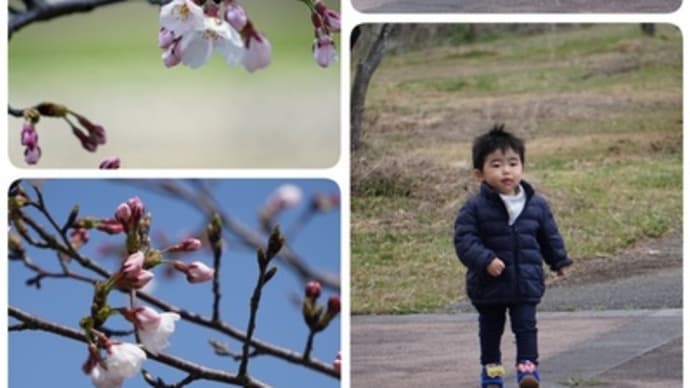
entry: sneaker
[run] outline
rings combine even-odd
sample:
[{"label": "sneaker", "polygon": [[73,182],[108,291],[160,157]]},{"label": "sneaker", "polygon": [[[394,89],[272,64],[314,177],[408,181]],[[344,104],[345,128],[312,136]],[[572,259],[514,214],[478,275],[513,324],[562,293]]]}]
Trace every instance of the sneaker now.
[{"label": "sneaker", "polygon": [[505,376],[505,371],[502,365],[498,364],[487,364],[482,368],[481,381],[481,388],[504,388],[503,379],[504,374]]},{"label": "sneaker", "polygon": [[522,361],[516,365],[517,373],[517,380],[520,388],[539,388],[540,377],[537,366],[533,362],[529,361]]}]

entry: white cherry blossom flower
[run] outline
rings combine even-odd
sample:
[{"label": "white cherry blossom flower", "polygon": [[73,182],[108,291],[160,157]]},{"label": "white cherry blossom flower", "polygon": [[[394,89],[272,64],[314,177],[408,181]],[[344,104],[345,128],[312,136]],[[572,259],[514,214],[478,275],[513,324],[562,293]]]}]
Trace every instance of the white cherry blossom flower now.
[{"label": "white cherry blossom flower", "polygon": [[257,33],[256,35],[249,38],[247,44],[248,45],[245,57],[244,56],[243,64],[246,70],[251,73],[257,70],[268,66],[271,62],[271,47],[270,43],[266,37]]},{"label": "white cherry blossom flower", "polygon": [[161,8],[160,17],[160,23],[162,28],[173,32],[176,38],[198,29],[203,28],[205,18],[203,9],[191,0],[174,0]]},{"label": "white cherry blossom flower", "polygon": [[146,358],[146,354],[139,346],[129,343],[112,344],[108,349],[108,354],[104,361],[106,369],[97,364],[91,372],[92,383],[98,388],[115,388],[120,387],[125,379],[132,377],[140,371],[143,362]]},{"label": "white cherry blossom flower", "polygon": [[146,308],[147,310],[137,314],[138,319],[140,315],[143,321],[138,330],[140,340],[144,347],[153,354],[157,354],[169,345],[168,337],[175,331],[175,321],[180,319],[179,314],[171,312],[157,313],[154,309]]},{"label": "white cherry blossom flower", "polygon": [[124,379],[115,377],[111,375],[98,364],[91,372],[91,376],[93,385],[97,388],[119,388],[122,386]]},{"label": "white cherry blossom flower", "polygon": [[227,22],[216,18],[206,17],[203,28],[193,31],[183,36],[180,43],[182,63],[192,68],[197,68],[207,63],[211,56],[214,49],[220,53],[225,59],[226,63],[233,65],[240,65],[244,56],[244,45],[238,32],[231,28]]},{"label": "white cherry blossom flower", "polygon": [[114,344],[110,347],[108,356],[105,361],[108,369],[108,373],[116,377],[129,378],[133,376],[139,372],[143,362],[146,358],[145,352],[137,345],[130,343],[122,343],[118,344]]},{"label": "white cherry blossom flower", "polygon": [[290,184],[285,184],[278,187],[274,192],[269,200],[269,203],[275,203],[282,208],[293,207],[297,205],[301,202],[302,198],[302,190],[298,186]]}]

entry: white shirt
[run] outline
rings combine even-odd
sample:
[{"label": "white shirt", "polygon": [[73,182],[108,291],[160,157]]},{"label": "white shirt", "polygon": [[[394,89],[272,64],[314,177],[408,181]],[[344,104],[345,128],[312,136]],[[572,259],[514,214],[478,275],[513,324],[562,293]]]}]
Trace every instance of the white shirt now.
[{"label": "white shirt", "polygon": [[518,187],[518,193],[515,195],[509,195],[499,194],[506,207],[509,217],[509,225],[513,225],[515,221],[522,211],[526,202],[525,192],[521,184]]}]

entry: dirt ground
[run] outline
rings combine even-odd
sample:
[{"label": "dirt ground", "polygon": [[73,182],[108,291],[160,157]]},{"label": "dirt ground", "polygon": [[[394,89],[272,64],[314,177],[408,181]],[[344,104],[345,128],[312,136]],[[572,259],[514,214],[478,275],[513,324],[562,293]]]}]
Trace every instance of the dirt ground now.
[{"label": "dirt ground", "polygon": [[416,0],[352,0],[355,8],[363,12],[450,12],[501,13],[521,12],[540,13],[642,13],[646,12],[659,13],[672,12],[680,7],[682,0],[609,0],[605,1],[597,0],[426,0],[422,1]]},{"label": "dirt ground", "polygon": [[675,230],[657,239],[651,239],[642,241],[630,248],[613,255],[591,258],[587,260],[577,260],[566,279],[558,280],[553,277],[547,279],[547,284],[556,287],[564,287],[608,281],[652,273],[662,270],[682,267],[682,231]]}]

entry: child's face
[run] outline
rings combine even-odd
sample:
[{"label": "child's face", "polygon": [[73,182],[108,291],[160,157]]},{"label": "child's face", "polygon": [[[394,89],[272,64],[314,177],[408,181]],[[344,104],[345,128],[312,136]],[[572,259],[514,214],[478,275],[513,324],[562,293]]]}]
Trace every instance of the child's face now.
[{"label": "child's face", "polygon": [[499,149],[486,156],[483,166],[481,170],[475,170],[475,174],[478,178],[487,182],[493,189],[501,194],[508,195],[515,195],[523,175],[523,166],[518,153],[511,149],[503,150]]}]

